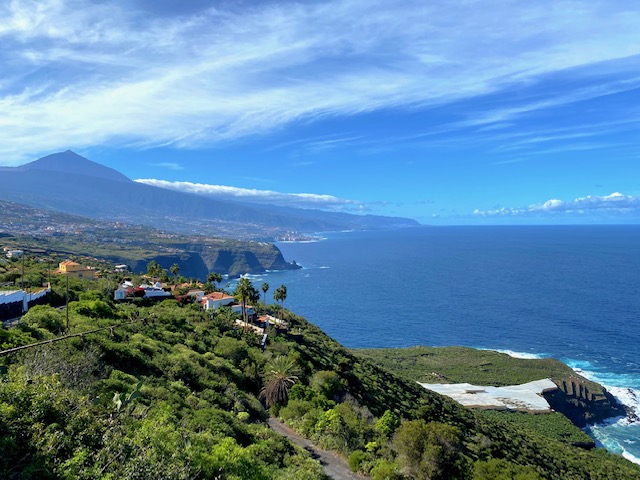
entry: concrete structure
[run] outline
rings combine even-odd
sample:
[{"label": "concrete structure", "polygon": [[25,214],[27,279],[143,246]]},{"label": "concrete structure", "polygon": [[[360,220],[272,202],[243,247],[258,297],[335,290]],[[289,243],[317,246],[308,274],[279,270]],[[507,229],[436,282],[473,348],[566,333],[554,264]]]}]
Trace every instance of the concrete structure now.
[{"label": "concrete structure", "polygon": [[97,277],[95,269],[90,267],[84,267],[77,263],[72,261],[59,262],[59,268],[53,272],[56,274],[66,275],[71,278],[75,278],[85,280],[95,280]]},{"label": "concrete structure", "polygon": [[115,265],[115,267],[114,268],[116,273],[122,273],[128,271],[128,266],[125,264],[118,264],[120,265]]},{"label": "concrete structure", "polygon": [[519,385],[501,387],[483,386],[477,386],[466,383],[456,384],[434,384],[418,383],[425,388],[449,397],[467,407],[472,408],[498,410],[510,410],[536,412],[551,412],[551,407],[541,394],[558,389],[557,385],[550,378]]},{"label": "concrete structure", "polygon": [[6,257],[9,258],[17,258],[23,255],[23,251],[19,250],[10,250],[6,251]]},{"label": "concrete structure", "polygon": [[279,329],[287,329],[288,325],[286,321],[282,321],[279,319],[270,315],[262,315],[257,318],[258,323],[263,323],[266,325],[272,325]]}]

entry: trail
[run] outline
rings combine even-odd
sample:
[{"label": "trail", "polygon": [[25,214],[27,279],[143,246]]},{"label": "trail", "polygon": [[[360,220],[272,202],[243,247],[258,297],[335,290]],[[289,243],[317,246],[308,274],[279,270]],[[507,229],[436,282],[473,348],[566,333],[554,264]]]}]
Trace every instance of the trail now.
[{"label": "trail", "polygon": [[310,452],[313,458],[320,462],[326,475],[335,480],[363,480],[370,477],[361,476],[351,471],[346,461],[333,453],[319,448],[276,418],[269,418],[268,421],[270,428],[279,434],[286,437],[294,443],[299,446]]}]

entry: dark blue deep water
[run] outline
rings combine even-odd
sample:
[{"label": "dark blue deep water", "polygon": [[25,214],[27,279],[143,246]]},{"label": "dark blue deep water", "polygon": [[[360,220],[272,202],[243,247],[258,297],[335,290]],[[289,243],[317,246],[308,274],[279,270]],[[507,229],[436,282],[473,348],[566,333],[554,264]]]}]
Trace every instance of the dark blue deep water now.
[{"label": "dark blue deep water", "polygon": [[[428,227],[393,231],[336,233],[322,241],[310,243],[279,243],[286,260],[296,260],[305,269],[288,272],[273,272],[253,279],[258,285],[266,280],[273,288],[284,283],[288,288],[287,307],[316,324],[347,347],[384,347],[464,345],[559,358],[588,376],[606,385],[628,404],[637,405],[634,395],[640,395],[640,226],[477,226],[471,227]],[[591,433],[611,450],[640,458],[640,425],[625,420],[592,429]]]}]

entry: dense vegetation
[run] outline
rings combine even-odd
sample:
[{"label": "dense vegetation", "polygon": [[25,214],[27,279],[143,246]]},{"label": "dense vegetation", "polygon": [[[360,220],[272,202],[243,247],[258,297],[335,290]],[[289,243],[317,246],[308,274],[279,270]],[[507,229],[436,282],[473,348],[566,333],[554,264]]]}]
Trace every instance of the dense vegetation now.
[{"label": "dense vegetation", "polygon": [[[481,350],[465,347],[435,347],[417,346],[403,349],[358,349],[357,353],[370,359],[411,380],[427,383],[457,383],[466,382],[478,385],[499,386],[521,384],[545,378],[550,378],[557,381],[576,375],[566,364],[552,358],[536,359],[515,358],[504,353],[487,350]],[[597,384],[592,382],[594,391]]]},{"label": "dense vegetation", "polygon": [[[62,312],[46,306],[32,308],[18,328],[0,331],[0,350],[110,325],[115,327],[0,357],[0,478],[131,478],[310,479],[323,477],[318,462],[266,428],[265,418],[275,414],[320,445],[345,455],[353,469],[370,474],[375,479],[419,478],[530,479],[640,478],[640,468],[617,456],[601,450],[586,451],[518,425],[471,412],[346,350],[306,320],[285,311],[289,333],[271,333],[264,353],[256,335],[235,329],[234,316],[226,310],[211,318],[197,306],[169,300],[153,305],[142,302],[114,305],[104,293],[104,283],[86,291],[77,284],[71,304],[69,329]],[[275,313],[277,306],[260,307]]]}]

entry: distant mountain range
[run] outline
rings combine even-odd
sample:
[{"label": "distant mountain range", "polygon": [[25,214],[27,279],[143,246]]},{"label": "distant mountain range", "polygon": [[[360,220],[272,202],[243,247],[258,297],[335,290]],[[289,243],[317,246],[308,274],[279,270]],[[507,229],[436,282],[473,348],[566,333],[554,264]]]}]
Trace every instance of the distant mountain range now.
[{"label": "distant mountain range", "polygon": [[59,152],[19,167],[0,167],[0,199],[40,208],[100,219],[118,220],[186,233],[196,233],[231,237],[271,240],[290,232],[308,233],[325,231],[393,228],[419,225],[413,220],[404,218],[354,214],[245,203],[215,199],[156,187],[135,182],[115,170],[91,161],[71,151]]}]

